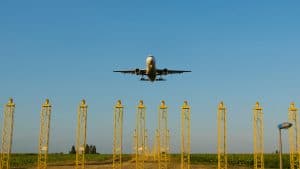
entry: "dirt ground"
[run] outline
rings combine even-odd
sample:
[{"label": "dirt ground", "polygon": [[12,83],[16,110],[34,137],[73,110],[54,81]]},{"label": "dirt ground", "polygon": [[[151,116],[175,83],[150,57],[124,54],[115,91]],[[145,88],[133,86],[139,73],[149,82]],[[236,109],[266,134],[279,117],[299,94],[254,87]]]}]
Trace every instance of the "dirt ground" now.
[{"label": "dirt ground", "polygon": [[[108,164],[104,165],[88,165],[84,168],[87,169],[112,169],[112,165],[111,164],[107,165]],[[218,168],[214,165],[191,165],[191,169],[215,169]],[[73,169],[76,167],[72,166],[48,166],[47,169]],[[135,169],[135,167],[134,163],[132,163],[126,162],[128,163],[124,163],[122,168],[125,169]],[[157,164],[151,163],[145,163],[145,169],[158,169]],[[170,169],[180,169],[180,163],[173,163],[171,164],[170,165]],[[228,169],[249,169],[246,167],[228,167]]]}]

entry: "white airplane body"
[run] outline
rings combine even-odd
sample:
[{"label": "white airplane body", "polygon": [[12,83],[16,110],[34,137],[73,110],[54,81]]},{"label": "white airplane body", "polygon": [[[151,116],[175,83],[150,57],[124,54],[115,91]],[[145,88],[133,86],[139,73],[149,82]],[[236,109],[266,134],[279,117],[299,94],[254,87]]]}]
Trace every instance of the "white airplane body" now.
[{"label": "white airplane body", "polygon": [[[166,80],[162,78],[163,75],[174,74],[178,74],[187,72],[191,72],[192,71],[182,70],[169,70],[165,68],[166,69],[158,69],[156,68],[156,64],[154,56],[150,55],[146,58],[146,69],[137,69],[139,68],[132,70],[118,70],[113,72],[118,72],[123,73],[140,75],[142,76],[140,80],[143,81],[152,81],[150,82],[159,81],[163,81]],[[146,76],[148,77],[148,79],[143,77]],[[158,76],[160,76],[159,78],[155,78]]]}]

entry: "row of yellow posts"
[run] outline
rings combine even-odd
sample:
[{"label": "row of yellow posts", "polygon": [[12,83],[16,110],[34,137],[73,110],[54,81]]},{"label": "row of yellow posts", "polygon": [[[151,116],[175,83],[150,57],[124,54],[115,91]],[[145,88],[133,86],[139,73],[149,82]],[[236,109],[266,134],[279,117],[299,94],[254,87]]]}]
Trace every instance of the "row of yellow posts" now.
[{"label": "row of yellow posts", "polygon": [[[12,98],[10,98],[4,109],[3,122],[2,138],[1,151],[1,156],[0,169],[10,169],[10,157],[12,145],[13,138],[14,116],[15,108],[15,104]],[[45,104],[44,102],[41,109],[40,118],[39,144],[38,151],[38,164],[37,169],[47,169],[47,159],[49,147],[50,122],[51,118],[51,110],[52,106],[50,103],[49,99],[46,99]],[[84,169],[84,162],[85,164],[84,155],[84,150],[86,142],[86,128],[87,110],[87,106],[84,99],[79,105],[78,112],[78,119],[76,137],[76,169]]]},{"label": "row of yellow posts", "polygon": [[[262,108],[258,102],[257,101],[253,109],[253,132],[254,158],[254,169],[264,169],[264,156],[263,158],[264,150],[264,142],[263,135],[264,137],[263,120],[263,113]],[[218,139],[217,149],[218,155],[218,169],[227,169],[228,166],[227,161],[227,110],[224,103],[222,102],[221,101],[218,107],[217,119]]]},{"label": "row of yellow posts", "polygon": [[[156,129],[155,142],[151,155],[148,144],[148,136],[146,128],[146,108],[141,100],[137,108],[136,119],[136,127],[134,131],[134,157],[136,168],[144,168],[144,164],[145,160],[152,156],[158,163],[158,168],[163,169],[168,168],[170,157],[170,132],[168,128],[168,116],[167,107],[164,101],[161,102],[158,113],[158,128]],[[14,116],[15,104],[11,98],[8,102],[5,106],[3,114],[2,142],[1,147],[1,156],[0,169],[10,169],[10,156],[13,138]],[[254,169],[264,169],[264,140],[263,109],[257,101],[253,109],[253,128],[254,158]],[[39,150],[38,161],[38,169],[47,169],[47,157],[48,153],[51,112],[52,106],[47,98],[45,102],[42,106],[40,118]],[[293,102],[291,103],[288,112],[288,121],[294,125],[289,130],[290,158],[290,169],[300,169],[300,140],[298,110]],[[88,107],[84,99],[82,100],[78,108],[77,117],[76,144],[76,169],[85,169],[85,162],[84,151],[86,143],[87,109]],[[218,107],[217,122],[218,120],[218,169],[227,169],[227,109],[222,101]],[[190,169],[190,108],[186,101],[185,101],[182,107],[181,114],[181,169]],[[114,108],[114,129],[113,152],[113,169],[122,168],[122,150],[123,116],[123,106],[119,100]]]},{"label": "row of yellow posts", "polygon": [[[253,145],[254,149],[253,153],[254,157],[254,169],[264,169],[264,136],[263,109],[257,101],[253,109]],[[289,136],[290,158],[290,169],[300,169],[300,138],[299,123],[298,110],[292,101],[288,110],[288,121],[293,124],[291,128],[289,128]],[[218,113],[217,117],[218,125],[218,169],[227,169],[227,112],[226,108],[223,102],[221,102],[218,107]]]},{"label": "row of yellow posts", "polygon": [[[168,108],[165,103],[165,101],[161,101],[158,112],[158,126],[155,133],[154,144],[151,155],[150,152],[148,142],[148,136],[146,126],[146,107],[141,99],[137,107],[136,116],[136,126],[133,133],[133,152],[134,156],[132,161],[135,161],[135,169],[144,169],[146,160],[152,160],[152,162],[157,162],[157,169],[168,169],[170,162],[170,132],[168,126]],[[114,117],[113,124],[114,128],[113,151],[113,169],[122,169],[122,145],[123,111],[123,107],[120,100],[119,100],[114,108]],[[190,169],[190,108],[186,100],[182,106],[181,119],[181,158],[181,169]]]}]

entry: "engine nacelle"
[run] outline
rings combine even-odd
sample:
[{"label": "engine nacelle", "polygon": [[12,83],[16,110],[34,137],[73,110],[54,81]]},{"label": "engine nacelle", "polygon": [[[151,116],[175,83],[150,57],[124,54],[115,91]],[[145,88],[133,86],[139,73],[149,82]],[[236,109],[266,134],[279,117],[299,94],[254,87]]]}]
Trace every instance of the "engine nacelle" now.
[{"label": "engine nacelle", "polygon": [[136,75],[140,75],[140,69],[136,68],[138,69],[135,69],[135,73]]},{"label": "engine nacelle", "polygon": [[166,75],[168,74],[168,69],[166,68],[163,69],[163,74]]}]

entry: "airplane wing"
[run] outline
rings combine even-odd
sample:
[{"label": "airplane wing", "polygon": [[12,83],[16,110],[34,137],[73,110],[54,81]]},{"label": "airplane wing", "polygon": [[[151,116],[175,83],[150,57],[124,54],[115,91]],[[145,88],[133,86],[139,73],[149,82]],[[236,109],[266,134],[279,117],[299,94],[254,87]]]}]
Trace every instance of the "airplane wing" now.
[{"label": "airplane wing", "polygon": [[126,74],[131,74],[142,75],[146,75],[146,70],[144,69],[134,69],[130,70],[117,70],[112,72],[118,72]]},{"label": "airplane wing", "polygon": [[175,74],[179,74],[188,72],[192,72],[188,70],[171,70],[164,68],[166,69],[157,69],[156,72],[157,70],[157,75],[162,75]]}]

